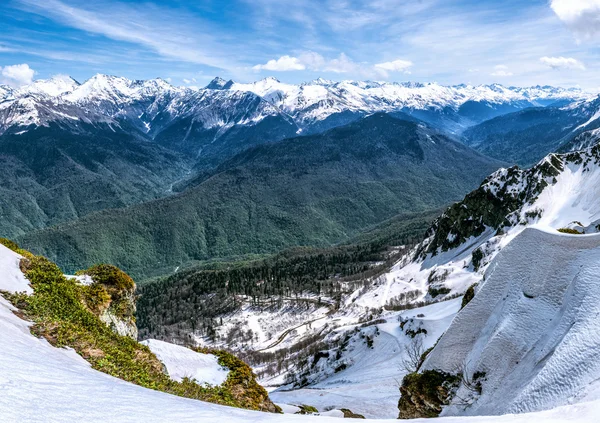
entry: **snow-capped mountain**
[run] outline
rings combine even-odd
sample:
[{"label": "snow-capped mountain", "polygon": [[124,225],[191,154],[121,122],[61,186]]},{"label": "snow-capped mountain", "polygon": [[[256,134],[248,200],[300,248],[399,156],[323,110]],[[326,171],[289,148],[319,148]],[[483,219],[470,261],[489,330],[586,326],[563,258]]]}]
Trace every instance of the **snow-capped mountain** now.
[{"label": "snow-capped mountain", "polygon": [[155,137],[179,118],[190,119],[207,129],[254,125],[269,117],[281,117],[302,130],[312,132],[345,123],[364,115],[380,111],[390,112],[405,111],[413,112],[418,117],[440,120],[439,114],[446,115],[443,120],[453,123],[453,129],[465,126],[489,117],[535,105],[545,105],[558,101],[571,101],[590,97],[579,89],[565,89],[546,86],[525,88],[509,87],[498,85],[472,86],[468,85],[446,86],[435,84],[342,81],[336,82],[319,79],[299,85],[286,84],[270,77],[247,85],[216,78],[203,89],[193,89],[173,86],[161,78],[142,81],[98,74],[81,84],[69,77],[59,76],[46,80],[38,80],[27,86],[16,89],[0,86],[0,134],[12,126],[45,125],[50,121],[71,120],[124,119],[137,128]]},{"label": "snow-capped mountain", "polygon": [[[325,120],[333,115],[346,112],[363,113],[405,111],[411,112],[425,111],[442,113],[455,112],[465,119],[464,126],[470,120],[475,122],[480,119],[479,114],[487,118],[503,113],[503,109],[520,109],[533,106],[544,106],[560,100],[572,101],[590,96],[578,89],[566,89],[547,86],[539,86],[523,88],[515,87],[505,87],[499,84],[475,86],[468,85],[444,86],[434,83],[401,83],[345,81],[336,82],[319,79],[299,85],[281,83],[276,79],[271,77],[249,84],[230,83],[232,90],[251,91],[277,106],[286,113],[294,117],[301,128]],[[488,112],[475,111],[479,106]]]}]

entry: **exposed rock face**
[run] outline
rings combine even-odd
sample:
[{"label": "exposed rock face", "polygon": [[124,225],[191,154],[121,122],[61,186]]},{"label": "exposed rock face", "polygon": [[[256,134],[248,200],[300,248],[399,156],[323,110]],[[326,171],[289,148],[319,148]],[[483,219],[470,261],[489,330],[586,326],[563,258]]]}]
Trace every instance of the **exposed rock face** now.
[{"label": "exposed rock face", "polygon": [[116,333],[123,336],[127,336],[137,340],[138,334],[135,317],[136,306],[135,283],[126,273],[114,266],[101,264],[78,273],[82,277],[81,281],[85,284],[89,284],[89,294],[84,300],[89,309],[93,312]]},{"label": "exposed rock face", "polygon": [[401,396],[398,406],[400,411],[398,419],[409,419],[437,417],[441,413],[443,406],[449,404],[450,398],[459,379],[457,376],[433,370],[428,370],[421,373],[411,373],[404,377],[402,384],[400,388]]},{"label": "exposed rock face", "polygon": [[343,408],[339,410],[344,414],[344,418],[364,419],[366,418],[362,415],[354,413],[351,410]]},{"label": "exposed rock face", "polygon": [[[106,323],[112,330],[121,335],[130,337],[137,340],[138,336],[138,331],[134,315],[136,309],[135,300],[135,296],[133,292],[126,292],[117,300],[112,301],[110,306],[99,315],[100,320]],[[126,310],[125,314],[122,310]]]}]

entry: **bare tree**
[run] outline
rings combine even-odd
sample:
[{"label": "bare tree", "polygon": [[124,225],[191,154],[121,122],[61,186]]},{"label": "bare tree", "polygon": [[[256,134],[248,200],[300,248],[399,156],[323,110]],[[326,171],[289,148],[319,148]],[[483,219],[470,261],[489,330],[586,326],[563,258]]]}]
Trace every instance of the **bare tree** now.
[{"label": "bare tree", "polygon": [[405,356],[402,361],[402,364],[404,368],[408,373],[412,373],[417,371],[421,362],[421,358],[424,352],[423,344],[422,340],[420,336],[415,336],[410,343],[405,345],[404,348]]}]

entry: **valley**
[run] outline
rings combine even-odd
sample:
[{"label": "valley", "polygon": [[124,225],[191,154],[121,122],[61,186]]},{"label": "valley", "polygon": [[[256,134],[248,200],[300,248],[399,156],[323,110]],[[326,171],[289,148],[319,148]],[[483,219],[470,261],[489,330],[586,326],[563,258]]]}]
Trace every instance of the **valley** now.
[{"label": "valley", "polygon": [[[580,422],[597,413],[594,328],[576,309],[595,316],[593,294],[599,213],[597,189],[600,165],[596,97],[578,90],[547,87],[451,86],[318,80],[296,86],[270,78],[249,85],[216,79],[200,90],[175,87],[162,80],[134,81],[100,74],[82,84],[67,78],[41,81],[17,91],[6,89],[0,105],[0,149],[6,170],[2,184],[0,236],[16,240],[19,247],[3,240],[16,254],[0,246],[0,263],[8,276],[2,282],[0,338],[18,337],[4,363],[20,363],[8,377],[20,385],[6,401],[18,403],[22,395],[42,395],[26,381],[29,362],[49,385],[59,376],[83,387],[71,408],[60,399],[66,388],[58,386],[48,399],[38,401],[48,415],[69,412],[78,417],[83,397],[97,397],[90,414],[101,421],[129,409],[151,421],[165,421],[155,407],[169,407],[169,418],[220,420],[223,405],[284,414],[285,419],[312,419],[289,414],[320,414],[319,420],[353,415],[372,419],[440,417],[447,421],[506,421],[493,415],[524,413],[510,419],[540,418],[559,421],[567,414]],[[132,331],[120,333],[124,297],[87,276],[100,262],[120,267],[136,280],[133,310],[137,340],[130,339]],[[72,323],[49,303],[35,303],[46,294],[46,284],[71,295],[70,306],[90,325],[69,336],[44,333]],[[283,421],[280,416],[226,409],[231,421]],[[0,404],[15,420],[31,419],[37,409]],[[47,256],[53,277],[31,273],[26,260],[37,263]],[[101,404],[112,389],[124,395],[109,410]],[[51,344],[33,336],[19,315],[33,322],[32,330]],[[102,334],[97,340],[85,334],[90,327]],[[102,288],[115,295],[105,306]],[[62,376],[51,372],[50,366],[61,366]]]}]

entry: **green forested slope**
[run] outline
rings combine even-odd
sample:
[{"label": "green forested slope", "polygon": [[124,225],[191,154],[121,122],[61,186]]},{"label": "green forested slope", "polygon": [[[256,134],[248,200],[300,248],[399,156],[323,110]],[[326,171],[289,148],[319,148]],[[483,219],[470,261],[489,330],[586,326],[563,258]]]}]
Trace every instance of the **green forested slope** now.
[{"label": "green forested slope", "polygon": [[366,229],[400,213],[430,210],[461,198],[502,163],[487,158],[416,122],[397,119],[385,114],[378,114],[322,134],[290,139],[257,147],[239,154],[199,181],[195,187],[175,196],[123,209],[100,212],[71,223],[27,234],[19,239],[23,245],[56,261],[68,272],[98,262],[117,264],[138,278],[173,272],[178,266],[209,259],[272,253],[288,247],[302,245],[325,246],[344,241]]}]

